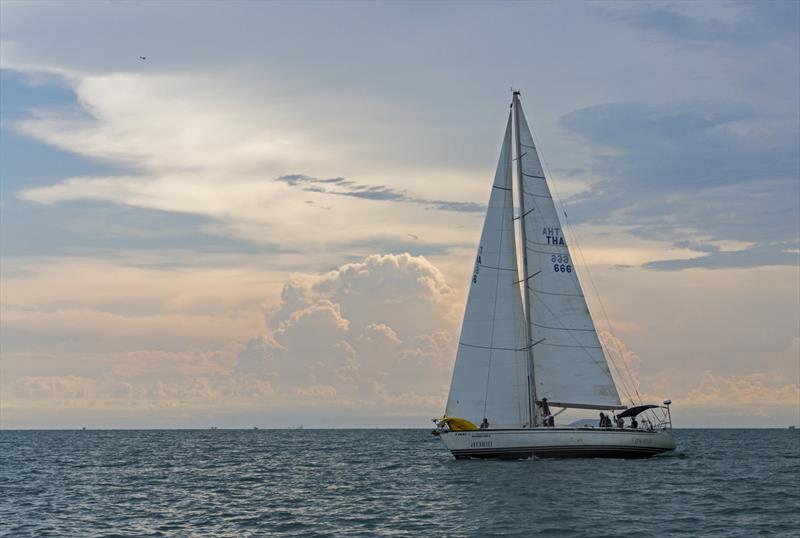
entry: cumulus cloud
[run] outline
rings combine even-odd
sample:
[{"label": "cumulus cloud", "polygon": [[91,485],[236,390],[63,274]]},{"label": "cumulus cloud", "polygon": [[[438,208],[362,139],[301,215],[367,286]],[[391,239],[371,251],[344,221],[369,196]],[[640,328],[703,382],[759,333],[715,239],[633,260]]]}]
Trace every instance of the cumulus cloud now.
[{"label": "cumulus cloud", "polygon": [[372,399],[377,393],[383,398],[414,390],[416,395],[441,398],[441,385],[445,382],[453,356],[456,321],[453,314],[453,293],[440,271],[425,258],[403,255],[374,255],[323,274],[294,278],[284,286],[281,304],[275,307],[267,319],[275,340],[285,351],[280,356],[278,367],[287,381],[302,388],[306,382],[315,387],[333,383],[339,396],[345,399]]},{"label": "cumulus cloud", "polygon": [[154,408],[240,407],[249,404],[264,410],[297,405],[336,408],[368,407],[376,413],[439,412],[454,355],[456,320],[453,315],[453,293],[439,270],[424,257],[405,255],[374,255],[324,273],[297,275],[284,284],[280,303],[269,309],[262,334],[230,343],[213,351],[168,352],[158,351],[117,352],[97,359],[91,375],[40,376],[28,374],[4,383],[3,398],[12,402],[12,407],[38,402],[81,401],[80,405],[124,408],[145,403]]},{"label": "cumulus cloud", "polygon": [[706,407],[742,409],[746,408],[749,413],[766,414],[776,407],[791,408],[797,410],[800,406],[800,387],[796,381],[788,379],[785,375],[778,373],[756,373],[745,375],[717,375],[709,371],[705,371],[696,387],[691,390],[681,401],[683,407]]},{"label": "cumulus cloud", "polygon": [[345,264],[332,271],[319,275],[294,278],[284,286],[281,295],[282,301],[269,320],[270,325],[277,326],[282,323],[296,311],[311,305],[315,300],[326,299],[340,306],[343,316],[353,324],[355,330],[362,331],[370,324],[383,324],[404,338],[452,329],[457,316],[453,302],[455,295],[440,270],[422,256],[401,255],[371,255],[358,262]]},{"label": "cumulus cloud", "polygon": [[[655,375],[641,373],[642,359],[619,338],[606,331],[601,331],[599,335],[611,362],[611,369],[625,404],[658,403],[668,398],[674,401],[678,421],[694,422],[697,417],[721,411],[742,416],[769,416],[783,418],[800,412],[800,386],[797,381],[798,367],[797,359],[800,352],[800,338],[794,338],[786,350],[772,355],[764,354],[753,361],[753,368],[768,366],[773,369],[766,371],[756,371],[744,374],[720,374],[707,370],[698,375],[694,374],[679,387],[673,381],[669,372],[663,371]],[[794,377],[787,376],[782,367],[784,363],[795,362]]]}]

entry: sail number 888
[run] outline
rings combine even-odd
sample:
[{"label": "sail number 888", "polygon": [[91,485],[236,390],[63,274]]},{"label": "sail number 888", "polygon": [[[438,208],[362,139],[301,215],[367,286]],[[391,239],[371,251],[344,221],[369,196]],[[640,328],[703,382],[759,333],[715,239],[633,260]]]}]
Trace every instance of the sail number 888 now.
[{"label": "sail number 888", "polygon": [[554,265],[554,272],[562,272],[571,273],[572,269],[568,255],[551,255],[551,261]]}]

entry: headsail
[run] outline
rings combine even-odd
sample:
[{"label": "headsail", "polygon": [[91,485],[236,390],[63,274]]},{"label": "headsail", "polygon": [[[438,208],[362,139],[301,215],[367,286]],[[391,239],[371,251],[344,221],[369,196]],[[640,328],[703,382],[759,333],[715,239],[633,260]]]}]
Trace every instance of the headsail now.
[{"label": "headsail", "polygon": [[478,425],[486,417],[493,428],[518,428],[529,424],[529,401],[524,330],[525,322],[519,290],[515,239],[514,232],[511,163],[511,117],[509,116],[471,281],[446,410],[446,416],[468,419]]},{"label": "headsail", "polygon": [[547,398],[550,404],[598,409],[621,407],[618,393],[611,375],[581,288],[567,243],[567,238],[559,219],[527,121],[516,96],[514,105],[518,107],[518,147],[521,155],[520,167],[524,214],[523,221],[528,274],[526,280],[530,302],[530,337],[537,399]]}]

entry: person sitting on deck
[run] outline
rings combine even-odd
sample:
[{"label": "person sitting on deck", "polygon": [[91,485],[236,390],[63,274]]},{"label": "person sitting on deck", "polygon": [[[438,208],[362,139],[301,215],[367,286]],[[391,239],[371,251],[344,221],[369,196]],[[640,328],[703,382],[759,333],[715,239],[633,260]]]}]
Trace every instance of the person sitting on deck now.
[{"label": "person sitting on deck", "polygon": [[599,414],[600,418],[599,423],[599,427],[604,428],[602,427],[606,427],[606,421],[607,419],[604,413],[600,412]]},{"label": "person sitting on deck", "polygon": [[634,416],[631,420],[631,422],[629,428],[634,429],[638,429],[638,424],[635,417]]},{"label": "person sitting on deck", "polygon": [[479,427],[481,429],[488,429],[489,427],[489,423],[487,418],[484,418]]},{"label": "person sitting on deck", "polygon": [[624,428],[624,419],[620,417],[615,417],[615,419],[617,427],[621,429]]}]

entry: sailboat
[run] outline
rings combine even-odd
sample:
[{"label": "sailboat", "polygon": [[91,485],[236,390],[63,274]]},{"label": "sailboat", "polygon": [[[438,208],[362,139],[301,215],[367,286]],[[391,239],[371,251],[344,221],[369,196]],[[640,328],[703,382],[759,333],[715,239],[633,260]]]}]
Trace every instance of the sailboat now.
[{"label": "sailboat", "polygon": [[[566,233],[562,226],[534,140],[520,102],[520,92],[514,91],[500,154],[469,287],[469,291],[445,413],[434,432],[456,458],[603,457],[647,457],[676,448],[668,399],[663,405],[643,404],[623,406],[579,281]],[[599,410],[601,419],[596,425],[570,426],[556,425],[555,418],[566,409]],[[515,217],[515,198],[519,209]]]}]

